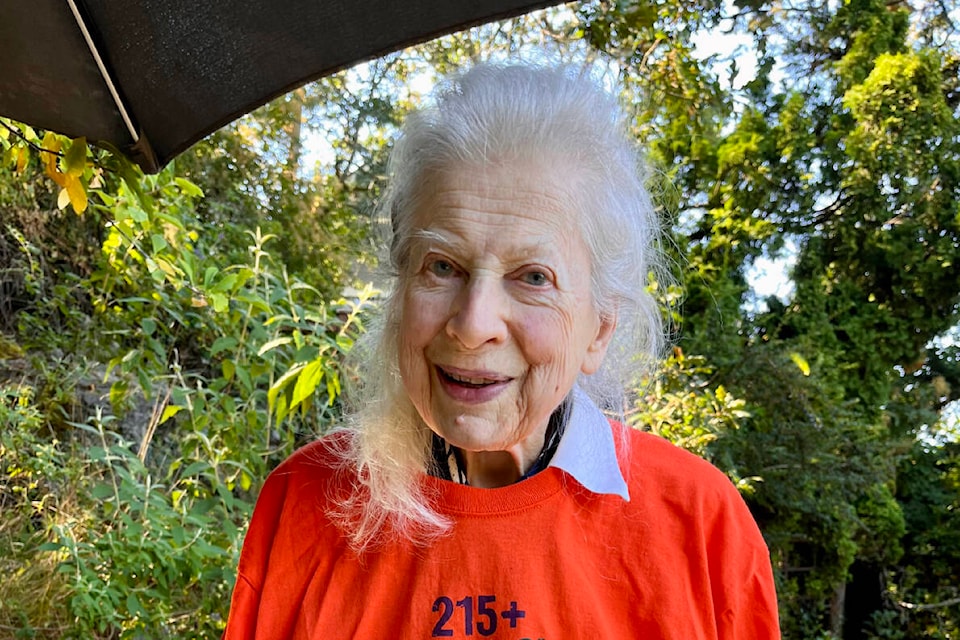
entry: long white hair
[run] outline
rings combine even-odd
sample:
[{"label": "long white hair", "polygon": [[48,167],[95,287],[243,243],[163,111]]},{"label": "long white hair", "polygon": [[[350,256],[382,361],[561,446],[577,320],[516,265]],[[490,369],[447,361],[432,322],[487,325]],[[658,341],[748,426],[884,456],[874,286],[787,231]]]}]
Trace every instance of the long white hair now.
[{"label": "long white hair", "polygon": [[[616,330],[600,370],[577,381],[599,407],[622,419],[627,387],[657,362],[665,343],[660,308],[650,290],[650,276],[662,272],[659,221],[644,183],[647,178],[641,158],[627,131],[625,116],[615,97],[583,70],[526,65],[479,65],[438,85],[432,104],[407,117],[388,163],[388,186],[380,205],[381,216],[390,220],[389,265],[394,275],[407,273],[408,248],[413,232],[412,219],[421,182],[431,171],[452,166],[553,158],[582,174],[579,196],[581,232],[590,251],[594,301],[601,315],[617,318]],[[338,498],[330,513],[358,551],[394,535],[425,543],[449,530],[451,523],[431,506],[431,496],[424,495],[420,478],[431,462],[431,431],[422,423],[405,391],[398,369],[398,322],[402,282],[397,282],[385,301],[382,318],[354,353],[361,373],[359,386],[350,393],[352,408],[343,427],[348,434],[338,451],[345,470],[353,476],[352,490]]]}]

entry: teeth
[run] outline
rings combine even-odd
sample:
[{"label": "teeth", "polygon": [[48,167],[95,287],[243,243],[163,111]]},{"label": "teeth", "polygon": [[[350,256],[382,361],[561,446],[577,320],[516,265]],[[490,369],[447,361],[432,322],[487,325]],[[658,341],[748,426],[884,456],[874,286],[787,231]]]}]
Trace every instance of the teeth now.
[{"label": "teeth", "polygon": [[488,384],[493,382],[492,380],[481,378],[462,377],[460,376],[450,375],[450,377],[458,382],[476,385]]}]

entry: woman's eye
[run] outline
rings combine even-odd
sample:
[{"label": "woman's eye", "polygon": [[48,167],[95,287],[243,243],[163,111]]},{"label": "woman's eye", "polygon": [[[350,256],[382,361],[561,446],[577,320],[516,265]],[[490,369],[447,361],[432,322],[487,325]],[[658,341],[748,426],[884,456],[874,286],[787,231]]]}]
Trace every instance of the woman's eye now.
[{"label": "woman's eye", "polygon": [[522,274],[521,279],[527,284],[535,286],[544,286],[550,283],[549,275],[544,272],[539,270],[531,270]]},{"label": "woman's eye", "polygon": [[455,267],[448,261],[440,259],[434,259],[428,263],[427,268],[433,274],[439,277],[449,277],[455,273]]}]

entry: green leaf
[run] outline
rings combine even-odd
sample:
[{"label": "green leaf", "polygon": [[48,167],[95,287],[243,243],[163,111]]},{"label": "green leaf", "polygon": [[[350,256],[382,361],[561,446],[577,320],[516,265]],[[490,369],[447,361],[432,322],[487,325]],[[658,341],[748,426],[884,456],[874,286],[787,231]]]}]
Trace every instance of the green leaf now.
[{"label": "green leaf", "polygon": [[211,290],[215,292],[231,292],[238,281],[238,274],[228,274],[221,279]]},{"label": "green leaf", "polygon": [[229,307],[229,299],[224,295],[220,293],[210,293],[209,297],[212,303],[214,310],[219,313],[226,311]]},{"label": "green leaf", "polygon": [[301,370],[292,394],[290,400],[290,410],[294,409],[314,394],[317,387],[323,378],[324,373],[323,366],[323,361],[317,360],[308,364]]},{"label": "green leaf", "polygon": [[198,198],[204,197],[203,191],[196,185],[192,182],[182,177],[177,177],[173,180],[180,188],[183,193],[188,196]]},{"label": "green leaf", "polygon": [[72,176],[78,176],[82,174],[86,165],[87,149],[86,138],[82,137],[73,140],[69,148],[66,152],[63,158],[64,168],[65,173]]},{"label": "green leaf", "polygon": [[152,318],[143,318],[140,324],[144,334],[148,336],[152,336],[156,329],[157,325],[156,321]]},{"label": "green leaf", "polygon": [[332,406],[336,398],[340,395],[341,391],[340,379],[338,375],[328,373],[326,377],[326,383],[328,395],[328,405]]},{"label": "green leaf", "polygon": [[107,193],[102,190],[95,191],[95,192],[106,207],[113,208],[117,202],[117,198],[113,195]]},{"label": "green leaf", "polygon": [[242,383],[244,388],[247,392],[251,392],[253,389],[253,385],[251,380],[250,375],[246,368],[240,367],[236,369],[236,376]]},{"label": "green leaf", "polygon": [[223,351],[233,349],[240,343],[234,336],[221,336],[215,340],[210,350],[209,355],[212,357]]},{"label": "green leaf", "polygon": [[90,492],[91,497],[97,500],[102,500],[114,496],[114,491],[112,486],[105,483],[101,483],[93,487]]},{"label": "green leaf", "polygon": [[139,168],[135,165],[122,153],[115,147],[101,141],[99,144],[103,145],[111,151],[112,159],[116,164],[116,169],[127,188],[135,197],[140,206],[147,211],[152,212],[155,207],[155,201],[152,195],[147,194],[142,187],[141,180],[146,180]]},{"label": "green leaf", "polygon": [[292,367],[281,376],[268,391],[268,407],[280,406],[277,401],[282,399],[282,404],[285,409],[287,405],[285,398],[279,396],[280,392],[298,376],[306,365],[302,364],[297,364]]},{"label": "green leaf", "polygon": [[238,302],[246,303],[251,306],[252,310],[260,311],[267,313],[271,311],[271,308],[269,303],[259,296],[247,294],[239,294],[233,297]]},{"label": "green leaf", "polygon": [[185,230],[184,222],[182,218],[163,211],[159,211],[155,214],[157,219],[166,222],[178,230]]},{"label": "green leaf", "polygon": [[134,616],[147,616],[146,612],[143,608],[135,594],[136,593],[130,592],[126,599],[126,605],[128,612]]},{"label": "green leaf", "polygon": [[277,421],[280,422],[285,418],[289,411],[286,395],[274,396],[274,400],[271,400],[268,392],[268,404],[275,413]]},{"label": "green leaf", "polygon": [[126,398],[128,386],[126,382],[122,380],[119,380],[111,385],[109,395],[111,405],[116,406],[122,406],[122,402]]},{"label": "green leaf", "polygon": [[180,474],[180,478],[190,477],[194,476],[210,468],[210,463],[206,461],[196,461],[187,466]]},{"label": "green leaf", "polygon": [[163,235],[159,234],[151,234],[151,243],[154,254],[164,250],[169,246],[166,240]]},{"label": "green leaf", "polygon": [[236,370],[236,366],[232,360],[224,360],[221,365],[222,374],[225,380],[228,382],[232,380]]}]

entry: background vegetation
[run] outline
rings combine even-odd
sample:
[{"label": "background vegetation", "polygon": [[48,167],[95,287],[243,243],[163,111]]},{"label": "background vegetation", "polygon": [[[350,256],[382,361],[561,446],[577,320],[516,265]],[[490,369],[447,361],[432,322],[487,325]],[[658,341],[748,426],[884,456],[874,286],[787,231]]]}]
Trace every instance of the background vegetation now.
[{"label": "background vegetation", "polygon": [[[768,540],[777,574],[785,638],[960,638],[960,438],[955,401],[960,397],[960,355],[955,341],[960,287],[960,53],[957,8],[938,0],[818,2],[611,0],[552,9],[429,43],[301,88],[214,134],[156,176],[144,176],[119,157],[75,141],[0,119],[0,574],[0,638],[220,637],[243,533],[261,481],[277,461],[336,421],[343,366],[373,291],[358,286],[375,265],[370,219],[391,134],[425,81],[472,60],[545,50],[560,59],[593,60],[622,82],[638,138],[648,150],[681,289],[663,292],[676,306],[676,347],[657,381],[641,386],[631,420],[713,460],[740,486]],[[792,285],[775,296],[758,293],[756,273],[772,262],[786,267]],[[740,48],[707,56],[709,44],[729,35]]]}]

